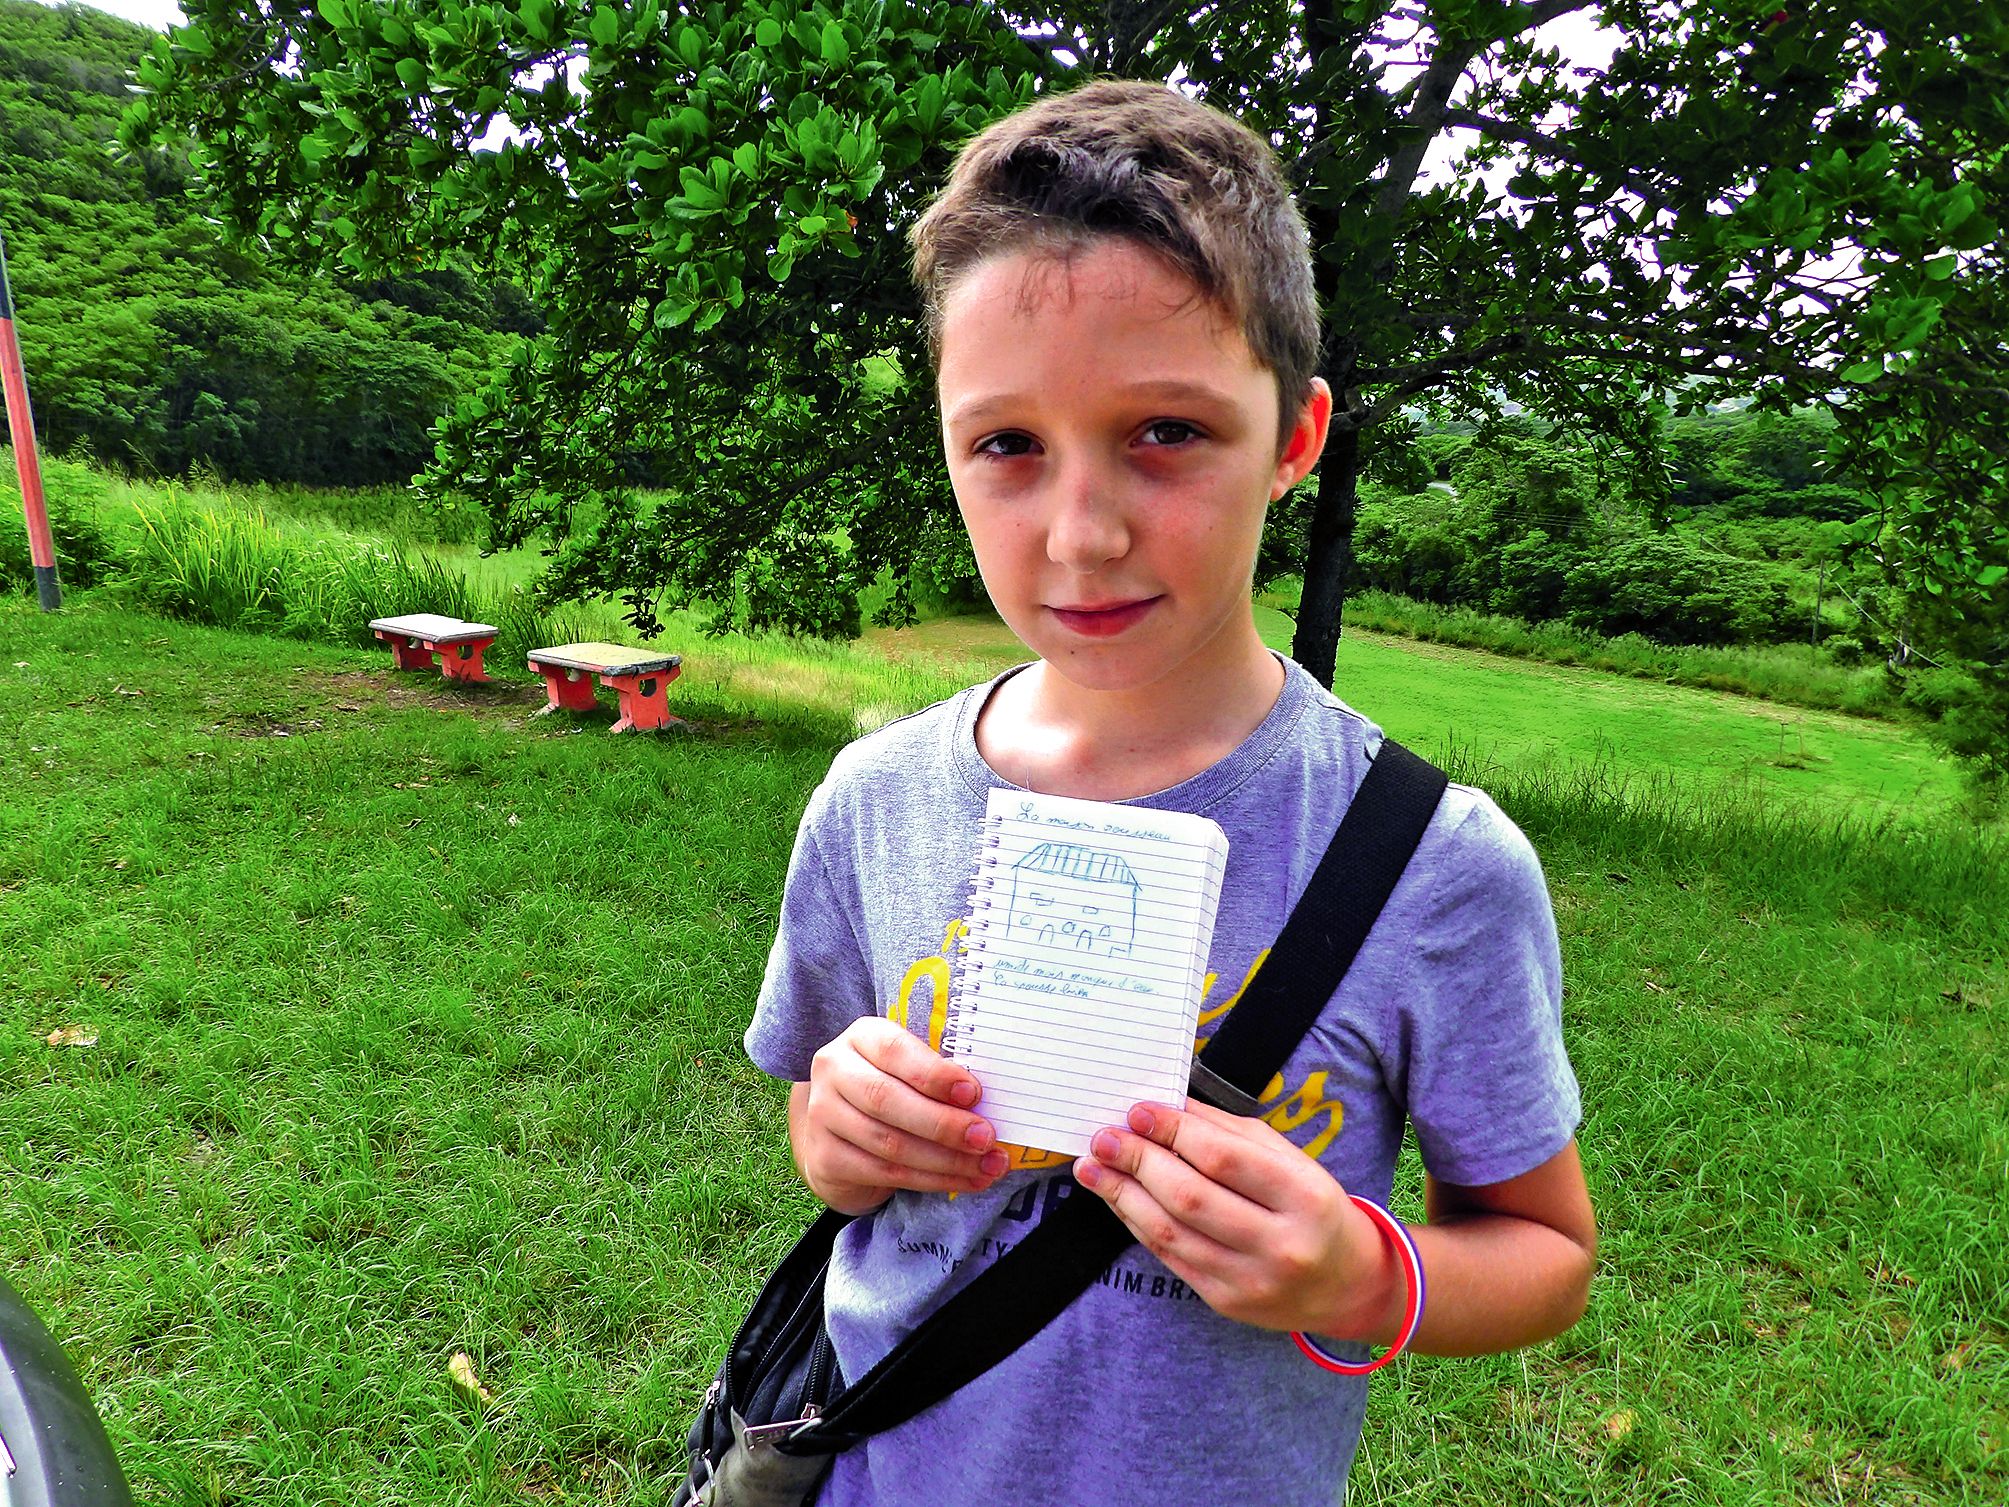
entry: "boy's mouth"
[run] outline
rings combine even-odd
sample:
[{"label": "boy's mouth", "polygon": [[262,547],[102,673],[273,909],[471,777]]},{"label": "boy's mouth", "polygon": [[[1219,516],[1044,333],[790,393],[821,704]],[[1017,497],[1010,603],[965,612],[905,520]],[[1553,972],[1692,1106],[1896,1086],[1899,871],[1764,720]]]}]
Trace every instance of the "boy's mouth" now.
[{"label": "boy's mouth", "polygon": [[1066,607],[1052,606],[1048,609],[1061,626],[1073,632],[1093,637],[1105,637],[1119,634],[1143,619],[1163,597],[1154,596],[1149,598]]}]

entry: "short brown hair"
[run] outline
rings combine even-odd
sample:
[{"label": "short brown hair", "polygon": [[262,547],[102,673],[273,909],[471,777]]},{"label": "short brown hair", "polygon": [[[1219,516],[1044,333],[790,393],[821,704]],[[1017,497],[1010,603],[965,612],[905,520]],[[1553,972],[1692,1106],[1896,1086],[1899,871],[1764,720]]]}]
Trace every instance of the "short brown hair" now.
[{"label": "short brown hair", "polygon": [[996,256],[1035,248],[1064,257],[1098,236],[1118,236],[1160,256],[1237,322],[1254,357],[1276,375],[1280,400],[1280,445],[1288,436],[1318,366],[1319,322],[1306,229],[1272,150],[1253,130],[1163,84],[1107,79],[1042,99],[986,128],[962,148],[942,193],[912,229],[914,277],[921,293],[930,355],[939,364],[944,302],[956,284],[976,266]]}]

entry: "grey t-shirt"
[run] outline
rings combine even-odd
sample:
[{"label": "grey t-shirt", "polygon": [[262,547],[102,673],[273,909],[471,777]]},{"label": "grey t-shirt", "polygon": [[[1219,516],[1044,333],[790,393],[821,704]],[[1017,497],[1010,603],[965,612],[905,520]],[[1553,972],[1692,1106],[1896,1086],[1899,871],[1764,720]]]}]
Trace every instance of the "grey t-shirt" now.
[{"label": "grey t-shirt", "polygon": [[[1170,1507],[1209,1501],[1339,1501],[1360,1432],[1367,1383],[1321,1372],[1284,1335],[1224,1319],[1136,1245],[1032,1342],[942,1404],[838,1457],[821,1504],[1023,1502]],[[1560,955],[1539,862],[1521,834],[1482,792],[1454,784],[1341,987],[1263,1098],[1267,1119],[1354,1192],[1385,1202],[1407,1115],[1430,1173],[1448,1183],[1484,1186],[1530,1171],[1565,1147],[1579,1120],[1579,1093],[1560,1038]],[[968,886],[988,790],[1006,783],[979,756],[973,732],[988,684],[898,721],[844,749],[811,799],[796,840],[776,939],[746,1046],[755,1064],[783,1080],[806,1081],[814,1052],[863,1014],[887,1014],[935,1043],[960,954]],[[1196,777],[1136,804],[1206,814],[1224,827],[1231,844],[1200,1029],[1210,1036],[1274,941],[1380,744],[1380,731],[1290,663],[1279,702],[1238,749]],[[986,1194],[901,1194],[842,1233],[827,1285],[828,1322],[844,1375],[855,1378],[1063,1198],[1084,1197],[1065,1158],[1030,1151]]]}]

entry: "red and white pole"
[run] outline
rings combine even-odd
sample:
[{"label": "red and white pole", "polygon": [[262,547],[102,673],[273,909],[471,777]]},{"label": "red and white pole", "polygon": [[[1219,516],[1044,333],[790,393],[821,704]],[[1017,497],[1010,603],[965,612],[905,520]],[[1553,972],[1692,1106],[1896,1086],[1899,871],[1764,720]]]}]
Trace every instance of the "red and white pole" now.
[{"label": "red and white pole", "polygon": [[28,390],[15,327],[13,302],[6,272],[4,238],[0,236],[0,378],[4,379],[5,408],[20,482],[31,558],[41,610],[54,611],[62,605],[53,539],[43,490]]}]

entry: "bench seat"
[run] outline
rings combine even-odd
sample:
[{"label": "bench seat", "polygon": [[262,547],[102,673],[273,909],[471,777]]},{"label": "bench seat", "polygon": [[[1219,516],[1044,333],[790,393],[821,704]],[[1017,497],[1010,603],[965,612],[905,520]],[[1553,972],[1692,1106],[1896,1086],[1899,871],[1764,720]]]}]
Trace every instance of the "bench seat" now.
[{"label": "bench seat", "polygon": [[392,647],[396,666],[401,669],[431,669],[436,663],[444,678],[469,683],[485,683],[489,681],[482,664],[482,653],[495,642],[499,630],[493,625],[467,622],[447,615],[432,613],[414,613],[373,619],[370,626],[374,636]]},{"label": "bench seat", "polygon": [[611,731],[652,730],[682,722],[667,712],[667,686],[680,675],[681,656],[601,642],[584,642],[530,650],[528,667],[544,679],[548,702],[538,716],[559,710],[586,711],[595,707],[593,677],[618,692],[620,715]]}]

